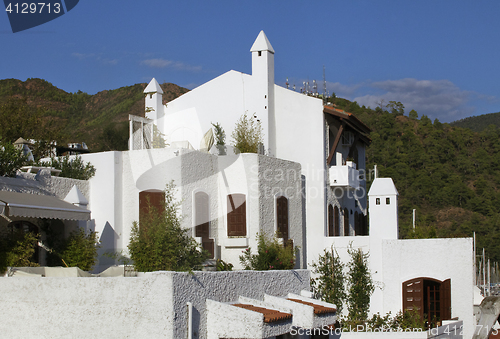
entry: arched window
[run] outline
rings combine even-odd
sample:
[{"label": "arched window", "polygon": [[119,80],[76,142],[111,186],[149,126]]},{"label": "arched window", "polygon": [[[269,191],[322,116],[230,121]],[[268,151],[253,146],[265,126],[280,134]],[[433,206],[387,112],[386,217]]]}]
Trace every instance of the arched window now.
[{"label": "arched window", "polygon": [[279,237],[283,238],[285,242],[289,239],[289,233],[288,210],[288,200],[285,196],[281,196],[276,200],[277,222],[277,230]]},{"label": "arched window", "polygon": [[328,206],[328,236],[330,237],[335,236],[334,229],[334,210],[332,205],[330,203]]},{"label": "arched window", "polygon": [[[13,234],[18,232],[20,233],[21,232],[25,234],[28,233],[33,233],[38,239],[39,235],[39,230],[38,226],[35,225],[30,222],[22,220],[18,220],[20,221],[14,221],[9,224],[8,227],[12,233]],[[33,256],[31,260],[36,263],[39,263],[39,250],[38,241],[33,244],[34,251]]]},{"label": "arched window", "polygon": [[196,192],[194,196],[195,204],[195,214],[194,218],[195,226],[195,237],[202,237],[202,247],[210,253],[210,258],[213,259],[214,257],[214,239],[210,239],[210,227],[209,204],[209,197],[207,193],[203,192]]},{"label": "arched window", "polygon": [[195,237],[209,238],[209,197],[207,193],[203,192],[196,192],[195,195]]},{"label": "arched window", "polygon": [[144,217],[153,215],[150,213],[159,213],[163,214],[165,207],[165,192],[158,190],[149,190],[145,191],[141,191],[139,194],[139,221],[143,220]]},{"label": "arched window", "polygon": [[349,210],[346,208],[344,208],[344,236],[349,236]]},{"label": "arched window", "polygon": [[334,236],[340,236],[340,212],[338,206],[335,206],[334,209]]},{"label": "arched window", "polygon": [[227,226],[228,236],[246,236],[246,196],[243,194],[232,194],[227,196]]}]

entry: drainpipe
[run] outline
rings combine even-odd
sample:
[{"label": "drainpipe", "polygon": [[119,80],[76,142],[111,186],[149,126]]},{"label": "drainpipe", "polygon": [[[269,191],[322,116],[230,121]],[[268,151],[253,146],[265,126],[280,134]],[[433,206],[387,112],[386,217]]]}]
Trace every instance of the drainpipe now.
[{"label": "drainpipe", "polygon": [[193,307],[191,302],[187,302],[188,319],[187,330],[187,339],[192,339],[192,309]]}]

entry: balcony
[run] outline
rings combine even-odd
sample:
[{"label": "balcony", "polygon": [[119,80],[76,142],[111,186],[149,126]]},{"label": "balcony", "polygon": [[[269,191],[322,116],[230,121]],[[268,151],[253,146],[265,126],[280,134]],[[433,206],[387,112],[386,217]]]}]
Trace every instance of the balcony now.
[{"label": "balcony", "polygon": [[355,190],[360,187],[359,176],[359,172],[356,168],[356,164],[350,161],[346,161],[346,165],[335,166],[331,166],[329,169],[330,187],[341,187]]}]

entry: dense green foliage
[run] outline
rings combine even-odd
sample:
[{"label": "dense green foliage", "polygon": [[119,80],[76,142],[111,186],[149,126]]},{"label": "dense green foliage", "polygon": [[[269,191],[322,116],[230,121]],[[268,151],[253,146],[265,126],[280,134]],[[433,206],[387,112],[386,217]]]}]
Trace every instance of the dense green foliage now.
[{"label": "dense green foliage", "polygon": [[258,236],[258,248],[256,254],[252,254],[250,247],[243,251],[243,253],[240,257],[240,261],[245,270],[279,270],[294,269],[296,256],[295,255],[296,249],[294,249],[290,246],[284,246],[276,236],[272,237],[267,236],[266,234],[260,233]]},{"label": "dense green foliage", "polygon": [[27,161],[27,157],[23,155],[22,150],[17,149],[12,143],[8,142],[4,142],[0,140],[0,176],[15,177],[16,171],[20,169]]},{"label": "dense green foliage", "polygon": [[96,232],[85,232],[81,227],[76,231],[72,232],[68,238],[64,241],[61,249],[60,250],[60,257],[63,261],[63,263],[70,267],[77,267],[85,271],[90,271],[97,262],[98,250],[99,246],[97,234]]},{"label": "dense green foliage", "polygon": [[[424,114],[418,120],[412,112],[413,118],[389,112],[385,107],[378,107],[374,110],[340,98],[332,98],[333,102],[340,108],[352,113],[371,128],[371,144],[367,150],[367,170],[371,171],[374,165],[378,165],[379,177],[392,177],[399,193],[399,233],[401,238],[447,237],[470,237],[476,232],[478,248],[485,248],[492,261],[500,261],[500,215],[497,208],[500,202],[500,128],[491,125],[478,134],[468,129],[454,127],[436,120],[432,121]],[[416,233],[412,229],[412,209],[417,209],[417,218]],[[367,189],[373,179],[372,172],[367,175]]]},{"label": "dense green foliage", "polygon": [[90,162],[85,163],[80,156],[66,156],[58,158],[53,158],[48,162],[41,162],[40,165],[45,166],[52,167],[61,170],[60,177],[64,177],[83,180],[88,180],[94,176],[96,171],[94,166]]},{"label": "dense green foliage", "polygon": [[33,260],[33,256],[35,252],[35,245],[37,241],[37,235],[30,232],[25,233],[21,230],[12,232],[8,232],[5,234],[0,234],[0,273],[4,273],[7,267],[29,267],[40,266],[35,262]]},{"label": "dense green foliage", "polygon": [[345,287],[346,285],[346,278],[344,274],[344,265],[332,247],[329,251],[325,249],[323,255],[319,255],[318,262],[313,262],[312,267],[313,267],[312,272],[318,276],[311,279],[311,284],[312,290],[316,298],[336,305],[338,313],[339,315],[342,311],[345,300],[346,302],[347,295]]},{"label": "dense green foliage", "polygon": [[379,313],[374,314],[367,322],[366,325],[367,329],[365,328],[362,330],[366,331],[368,329],[374,330],[377,329],[384,331],[406,331],[404,330],[414,331],[419,329],[423,331],[427,329],[423,320],[420,316],[418,310],[414,309],[414,310],[402,312],[398,312],[394,317],[391,317],[391,311],[382,317]]},{"label": "dense green foliage", "polygon": [[485,114],[477,116],[469,117],[450,123],[451,126],[456,127],[466,128],[470,129],[475,132],[481,132],[487,128],[491,125],[498,127],[500,127],[500,112],[496,113]]},{"label": "dense green foliage", "polygon": [[221,259],[217,259],[216,262],[216,270],[219,271],[232,271],[233,267],[234,267],[233,264],[229,263],[227,263],[223,260]]},{"label": "dense green foliage", "polygon": [[212,127],[213,126],[215,131],[215,135],[216,145],[219,146],[223,146],[225,145],[225,141],[226,135],[224,130],[220,124],[218,123],[212,123]]},{"label": "dense green foliage", "polygon": [[133,224],[128,248],[136,270],[142,272],[147,272],[160,270],[175,271],[189,271],[202,268],[200,267],[208,257],[208,253],[202,249],[190,235],[189,230],[181,227],[180,219],[177,213],[179,204],[174,199],[175,185],[171,183],[167,185],[165,192],[165,204],[161,211],[156,210],[154,207],[150,206],[146,215],[142,216],[140,221]]},{"label": "dense green foliage", "polygon": [[349,248],[348,252],[351,258],[350,262],[348,264],[348,277],[349,287],[347,300],[348,304],[348,318],[346,322],[354,326],[360,324],[364,324],[368,318],[368,313],[370,306],[370,298],[374,291],[374,285],[368,263],[368,253],[363,253],[361,249],[357,249]]},{"label": "dense green foliage", "polygon": [[237,122],[235,128],[232,133],[231,136],[233,140],[233,146],[241,152],[239,153],[258,153],[259,149],[259,145],[263,143],[263,132],[262,128],[261,123],[252,117],[248,117],[246,113],[244,113]]}]

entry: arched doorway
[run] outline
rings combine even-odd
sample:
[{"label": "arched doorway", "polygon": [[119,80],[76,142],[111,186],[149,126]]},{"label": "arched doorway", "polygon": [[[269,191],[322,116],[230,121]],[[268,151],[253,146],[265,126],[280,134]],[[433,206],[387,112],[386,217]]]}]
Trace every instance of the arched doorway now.
[{"label": "arched doorway", "polygon": [[403,282],[403,310],[417,310],[421,317],[426,323],[430,327],[436,326],[436,323],[443,320],[447,320],[451,318],[451,280],[449,279],[442,281],[436,279],[424,277],[419,277]]}]

